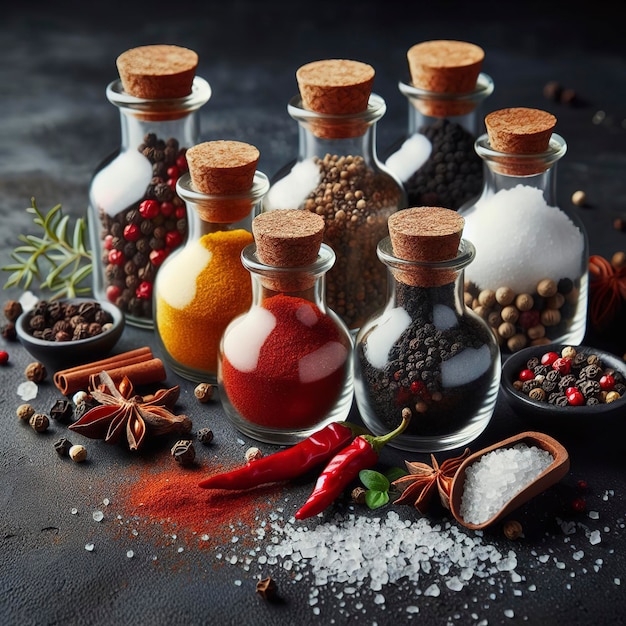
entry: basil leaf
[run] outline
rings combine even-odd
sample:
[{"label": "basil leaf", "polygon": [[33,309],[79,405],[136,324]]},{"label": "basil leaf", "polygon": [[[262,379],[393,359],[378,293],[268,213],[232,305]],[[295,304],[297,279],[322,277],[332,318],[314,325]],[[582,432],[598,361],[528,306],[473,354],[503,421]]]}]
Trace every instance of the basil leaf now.
[{"label": "basil leaf", "polygon": [[389,494],[385,491],[378,491],[369,489],[365,495],[365,501],[369,509],[375,509],[383,506],[389,502]]},{"label": "basil leaf", "polygon": [[373,470],[366,470],[368,469],[359,471],[359,478],[366,488],[377,491],[387,491],[390,486],[389,480],[382,474]]},{"label": "basil leaf", "polygon": [[400,467],[392,467],[386,471],[384,475],[388,479],[390,483],[398,479],[399,478],[408,474],[408,471]]}]

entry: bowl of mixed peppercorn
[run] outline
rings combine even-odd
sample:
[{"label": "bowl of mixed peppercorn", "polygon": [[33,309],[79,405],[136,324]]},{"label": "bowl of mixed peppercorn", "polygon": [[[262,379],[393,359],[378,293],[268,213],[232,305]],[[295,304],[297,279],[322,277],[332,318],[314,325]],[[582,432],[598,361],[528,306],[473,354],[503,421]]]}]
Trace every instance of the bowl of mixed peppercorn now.
[{"label": "bowl of mixed peppercorn", "polygon": [[614,354],[590,347],[554,344],[524,348],[508,357],[503,366],[501,380],[501,388],[504,396],[517,414],[537,427],[563,426],[570,428],[578,424],[589,424],[589,418],[600,417],[616,417],[626,411],[626,362]]},{"label": "bowl of mixed peppercorn", "polygon": [[113,349],[123,332],[125,321],[123,313],[111,303],[88,298],[72,298],[55,300],[39,300],[31,310],[23,312],[16,320],[15,325],[16,334],[20,342],[31,355],[54,371],[99,359],[105,356]]}]

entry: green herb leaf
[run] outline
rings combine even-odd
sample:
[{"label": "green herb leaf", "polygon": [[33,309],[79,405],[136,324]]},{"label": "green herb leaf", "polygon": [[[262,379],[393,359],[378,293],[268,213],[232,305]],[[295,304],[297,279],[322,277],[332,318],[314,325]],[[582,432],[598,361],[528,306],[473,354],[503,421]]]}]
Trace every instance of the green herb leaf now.
[{"label": "green herb leaf", "polygon": [[366,469],[360,471],[359,476],[360,480],[367,489],[384,492],[388,491],[390,484],[389,480],[382,474],[376,471]]},{"label": "green herb leaf", "polygon": [[371,489],[366,492],[365,497],[365,501],[367,506],[371,509],[375,509],[379,508],[383,506],[389,502],[389,496],[387,491],[380,491]]},{"label": "green herb leaf", "polygon": [[386,471],[384,475],[389,481],[391,483],[403,476],[407,475],[408,471],[406,469],[399,467],[392,467]]},{"label": "green herb leaf", "polygon": [[[22,243],[12,251],[11,256],[15,263],[2,267],[2,271],[12,272],[3,288],[19,286],[28,289],[36,278],[40,283],[40,288],[50,290],[54,297],[73,296],[78,293],[85,294],[90,293],[90,287],[80,284],[91,274],[93,267],[92,256],[86,244],[86,220],[78,217],[74,225],[70,230],[70,216],[64,215],[60,203],[44,214],[38,209],[34,197],[26,212],[34,216],[32,222],[44,232],[37,235],[33,234],[19,235],[17,240]],[[72,232],[71,242],[68,239],[68,229]]]}]

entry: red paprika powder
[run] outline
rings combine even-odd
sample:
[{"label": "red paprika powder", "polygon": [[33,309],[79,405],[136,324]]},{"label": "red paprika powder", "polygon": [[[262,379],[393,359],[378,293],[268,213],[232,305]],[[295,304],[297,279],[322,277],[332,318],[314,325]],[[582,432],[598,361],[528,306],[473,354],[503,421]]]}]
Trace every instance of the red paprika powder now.
[{"label": "red paprika powder", "polygon": [[[303,298],[279,294],[265,300],[227,330],[224,340],[221,381],[231,403],[245,420],[267,427],[303,429],[319,423],[335,404],[344,387],[351,348],[349,341],[340,331],[333,319],[322,311],[312,302]],[[257,345],[250,345],[250,338],[256,334]]]}]

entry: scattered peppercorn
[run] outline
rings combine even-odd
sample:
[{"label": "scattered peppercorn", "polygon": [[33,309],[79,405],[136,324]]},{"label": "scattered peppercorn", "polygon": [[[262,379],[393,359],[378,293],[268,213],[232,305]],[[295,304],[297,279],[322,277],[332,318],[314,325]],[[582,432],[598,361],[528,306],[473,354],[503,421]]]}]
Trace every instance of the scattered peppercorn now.
[{"label": "scattered peppercorn", "polygon": [[577,488],[582,492],[586,492],[588,489],[588,483],[584,480],[578,480],[577,483]]},{"label": "scattered peppercorn", "polygon": [[39,413],[34,413],[29,419],[29,423],[31,428],[37,432],[44,432],[48,429],[49,425],[49,418],[45,414]]},{"label": "scattered peppercorn", "polygon": [[40,362],[33,362],[28,365],[25,370],[25,375],[27,379],[35,383],[39,383],[46,379],[47,375],[47,371],[45,366]]},{"label": "scattered peppercorn", "polygon": [[364,487],[357,486],[352,490],[351,495],[352,501],[356,504],[360,505],[365,504],[365,498],[367,491]]},{"label": "scattered peppercorn", "polygon": [[69,456],[69,452],[73,444],[66,438],[63,437],[54,442],[54,447],[59,456],[64,457]]},{"label": "scattered peppercorn", "polygon": [[618,217],[614,219],[613,224],[614,229],[622,232],[626,231],[626,219],[621,217]]},{"label": "scattered peppercorn", "polygon": [[18,419],[28,421],[35,412],[35,410],[33,406],[27,403],[18,406],[16,412]]},{"label": "scattered peppercorn", "polygon": [[68,453],[70,457],[74,462],[79,463],[84,462],[87,458],[87,451],[85,447],[79,444],[71,446]]},{"label": "scattered peppercorn", "polygon": [[9,300],[4,307],[4,314],[6,318],[9,322],[15,322],[20,315],[22,314],[23,310],[21,303],[18,301],[13,300]]},{"label": "scattered peppercorn", "polygon": [[520,522],[515,520],[509,520],[504,523],[503,528],[503,532],[506,538],[510,540],[515,540],[522,536],[523,530],[522,526]]},{"label": "scattered peppercorn", "polygon": [[214,392],[214,388],[212,384],[208,383],[199,383],[194,390],[194,395],[201,403],[205,403],[209,401],[212,397]]},{"label": "scattered peppercorn", "polygon": [[271,601],[276,598],[277,592],[277,587],[275,581],[270,577],[266,577],[266,578],[259,580],[256,585],[256,592],[265,600]]},{"label": "scattered peppercorn", "polygon": [[251,447],[246,450],[245,455],[246,462],[252,462],[259,459],[263,457],[263,453],[259,448],[255,447]]},{"label": "scattered peppercorn", "polygon": [[50,410],[50,417],[53,419],[62,423],[69,423],[72,419],[74,414],[74,410],[73,405],[69,401],[64,399],[59,399],[61,400],[57,400]]},{"label": "scattered peppercorn", "polygon": [[548,100],[557,101],[559,100],[563,91],[563,87],[557,80],[554,80],[547,82],[543,89],[543,94]]},{"label": "scattered peppercorn", "polygon": [[184,466],[191,465],[195,460],[195,449],[192,440],[178,440],[171,449],[171,454],[176,462]]},{"label": "scattered peppercorn", "polygon": [[5,365],[7,364],[9,360],[9,356],[8,352],[4,351],[0,351],[0,365]]},{"label": "scattered peppercorn", "polygon": [[2,335],[5,340],[10,341],[15,341],[17,338],[17,334],[14,322],[9,322],[2,326]]},{"label": "scattered peppercorn", "polygon": [[580,497],[579,498],[575,498],[572,502],[572,509],[577,512],[584,512],[586,509],[586,502],[584,498]]},{"label": "scattered peppercorn", "polygon": [[579,190],[574,192],[571,199],[573,204],[576,206],[583,207],[587,205],[587,199],[586,194],[583,190]]},{"label": "scattered peppercorn", "polygon": [[214,437],[213,431],[210,428],[206,427],[201,429],[197,433],[197,439],[202,443],[206,445],[212,442]]}]

